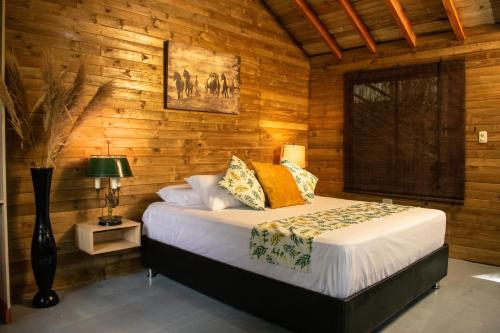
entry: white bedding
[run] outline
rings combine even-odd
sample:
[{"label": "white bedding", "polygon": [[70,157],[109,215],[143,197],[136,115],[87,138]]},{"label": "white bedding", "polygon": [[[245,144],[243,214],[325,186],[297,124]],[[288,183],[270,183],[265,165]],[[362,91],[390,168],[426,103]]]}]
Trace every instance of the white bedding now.
[{"label": "white bedding", "polygon": [[278,280],[337,298],[346,298],[367,287],[389,276],[442,246],[444,242],[446,219],[444,212],[438,210],[418,208],[321,234],[314,239],[311,256],[311,272],[306,273],[256,260],[249,259],[249,242],[250,232],[253,226],[260,223],[283,218],[355,204],[360,202],[316,196],[312,204],[257,211],[242,207],[213,211],[201,206],[186,208],[172,206],[162,202],[151,203],[143,215],[144,226],[143,231],[149,238],[222,262]]}]

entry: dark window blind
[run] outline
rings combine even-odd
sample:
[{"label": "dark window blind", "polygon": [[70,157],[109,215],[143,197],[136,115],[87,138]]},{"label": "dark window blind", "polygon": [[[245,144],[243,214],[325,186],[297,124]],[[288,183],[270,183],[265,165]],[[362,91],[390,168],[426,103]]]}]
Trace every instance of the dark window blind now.
[{"label": "dark window blind", "polygon": [[465,70],[464,61],[460,60],[405,67],[400,67],[374,71],[345,73],[344,81],[344,191],[351,192],[385,194],[429,200],[456,202],[463,202],[464,194],[465,140],[464,116],[465,102]]}]

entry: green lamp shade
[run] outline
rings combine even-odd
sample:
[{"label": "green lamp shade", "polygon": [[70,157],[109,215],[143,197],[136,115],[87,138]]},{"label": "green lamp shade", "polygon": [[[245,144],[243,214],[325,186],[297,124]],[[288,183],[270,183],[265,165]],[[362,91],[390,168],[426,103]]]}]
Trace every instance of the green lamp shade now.
[{"label": "green lamp shade", "polygon": [[87,167],[86,174],[89,177],[99,178],[128,177],[132,177],[132,173],[126,156],[100,156],[95,155],[91,156]]}]

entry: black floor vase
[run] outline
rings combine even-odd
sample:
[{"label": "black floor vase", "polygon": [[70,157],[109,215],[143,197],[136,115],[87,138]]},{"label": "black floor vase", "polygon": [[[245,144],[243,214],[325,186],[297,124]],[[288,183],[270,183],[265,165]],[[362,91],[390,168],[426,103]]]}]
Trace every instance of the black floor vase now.
[{"label": "black floor vase", "polygon": [[57,260],[57,252],[55,240],[52,232],[49,214],[50,198],[50,191],[53,168],[32,168],[31,171],[35,197],[36,211],[36,219],[31,248],[31,255],[32,267],[38,288],[38,291],[34,297],[32,303],[35,308],[44,308],[56,305],[59,301],[57,294],[51,289],[55,275]]}]

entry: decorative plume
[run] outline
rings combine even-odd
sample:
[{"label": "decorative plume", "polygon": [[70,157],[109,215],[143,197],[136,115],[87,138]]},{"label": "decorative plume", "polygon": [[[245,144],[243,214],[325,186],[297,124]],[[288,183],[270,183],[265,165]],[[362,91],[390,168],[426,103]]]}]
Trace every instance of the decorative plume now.
[{"label": "decorative plume", "polygon": [[[87,104],[82,103],[86,79],[86,68],[85,61],[82,61],[75,78],[70,87],[66,89],[63,83],[67,72],[57,72],[54,65],[54,58],[49,54],[45,54],[43,60],[42,76],[43,80],[42,93],[39,99],[30,108],[26,95],[26,90],[23,84],[20,67],[13,53],[9,52],[6,62],[6,70],[5,83],[1,77],[0,88],[0,98],[5,105],[9,117],[9,121],[14,131],[20,139],[22,149],[29,150],[35,166],[52,167],[58,155],[64,147],[73,131],[80,125],[88,114],[102,105],[105,99],[112,95],[115,86],[112,81],[102,84],[91,98]],[[32,113],[41,113],[43,122],[42,129],[34,123]],[[34,128],[40,128],[35,133]]]},{"label": "decorative plume", "polygon": [[22,81],[22,77],[19,64],[10,50],[7,54],[5,66],[5,81],[1,78],[0,91],[0,97],[6,108],[10,123],[15,132],[19,136],[21,143],[21,148],[30,148],[33,144],[33,136],[32,129],[30,125],[31,121],[31,116],[33,109],[30,108],[26,97],[26,91]]}]

